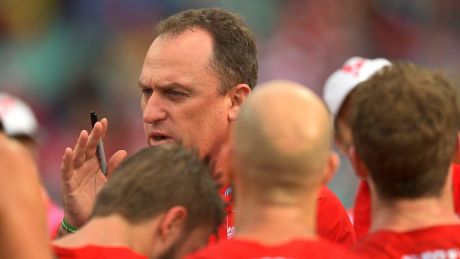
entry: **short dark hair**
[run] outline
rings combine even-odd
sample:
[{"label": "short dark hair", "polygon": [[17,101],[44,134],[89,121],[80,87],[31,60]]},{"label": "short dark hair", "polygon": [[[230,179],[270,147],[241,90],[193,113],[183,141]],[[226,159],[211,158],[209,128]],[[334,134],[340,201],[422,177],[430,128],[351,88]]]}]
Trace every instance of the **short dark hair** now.
[{"label": "short dark hair", "polygon": [[172,144],[146,148],[129,158],[115,171],[113,176],[97,197],[93,212],[93,217],[100,217],[115,214],[119,214],[132,224],[140,223],[168,210],[174,206],[184,206],[188,212],[186,228],[191,229],[200,226],[207,226],[218,227],[224,215],[224,204],[218,193],[216,185],[211,177],[209,167],[198,158],[197,152],[184,149],[181,145]]},{"label": "short dark hair", "polygon": [[159,22],[155,28],[155,37],[166,34],[176,35],[196,26],[205,30],[211,34],[213,39],[213,56],[211,64],[219,75],[221,83],[221,93],[225,94],[237,84],[244,83],[249,85],[251,89],[257,84],[258,71],[257,52],[254,36],[240,16],[236,14],[220,8],[206,8],[204,9],[192,9],[181,12],[171,16]]},{"label": "short dark hair", "polygon": [[458,105],[458,91],[442,75],[416,66],[411,64],[396,62],[389,66],[384,68],[369,79],[359,85],[353,93],[350,120],[356,151],[367,167],[381,199],[391,200],[407,198],[434,197],[439,195],[445,182],[449,167],[455,151],[458,127],[460,120]]}]

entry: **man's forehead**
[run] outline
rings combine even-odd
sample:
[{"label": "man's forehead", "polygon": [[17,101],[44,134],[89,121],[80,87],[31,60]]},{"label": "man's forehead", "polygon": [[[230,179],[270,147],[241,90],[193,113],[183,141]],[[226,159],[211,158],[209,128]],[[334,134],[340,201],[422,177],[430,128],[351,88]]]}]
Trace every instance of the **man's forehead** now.
[{"label": "man's forehead", "polygon": [[[196,84],[219,84],[219,76],[212,63],[212,44],[201,36],[209,34],[207,31],[194,29],[194,31],[186,31],[172,38],[164,38],[161,36],[155,39],[150,47],[146,57],[139,82],[141,86],[147,86],[176,84],[188,86]],[[213,76],[217,82],[204,82],[204,80],[210,80],[214,81]]]},{"label": "man's forehead", "polygon": [[184,47],[186,48],[193,47],[193,53],[198,52],[207,51],[207,53],[212,53],[213,45],[213,37],[210,32],[204,29],[198,27],[194,27],[185,30],[178,33],[165,33],[160,35],[155,38],[150,47],[151,50],[154,50],[159,47],[171,47],[172,49],[179,50]]}]

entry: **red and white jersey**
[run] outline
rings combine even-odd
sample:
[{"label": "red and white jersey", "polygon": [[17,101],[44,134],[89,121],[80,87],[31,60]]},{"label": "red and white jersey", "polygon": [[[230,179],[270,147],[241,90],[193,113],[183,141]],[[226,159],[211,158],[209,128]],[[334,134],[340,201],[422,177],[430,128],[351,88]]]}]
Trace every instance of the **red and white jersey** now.
[{"label": "red and white jersey", "polygon": [[407,232],[380,231],[367,235],[351,249],[360,255],[372,258],[391,258],[414,259],[442,258],[449,259],[460,258],[460,224],[455,225],[447,225],[431,227]]},{"label": "red and white jersey", "polygon": [[295,240],[284,244],[273,246],[262,245],[254,241],[239,239],[236,238],[231,240],[223,240],[213,245],[211,245],[189,256],[185,257],[187,259],[235,259],[282,259],[321,258],[359,258],[355,254],[340,246],[335,246],[324,240]]},{"label": "red and white jersey", "polygon": [[[367,235],[369,231],[371,223],[371,203],[370,192],[369,187],[366,181],[362,180],[358,188],[358,191],[355,200],[353,210],[353,223],[357,239],[359,240]],[[454,204],[456,213],[460,215],[460,165],[453,165],[453,192]]]},{"label": "red and white jersey", "polygon": [[[356,238],[355,233],[347,212],[340,201],[332,191],[328,187],[323,186],[320,191],[318,199],[317,222],[318,222],[317,231],[321,237],[335,244],[340,244],[349,247],[356,243]],[[236,230],[234,226],[234,213],[239,213],[234,211],[231,195],[232,190],[231,187],[227,187],[222,190],[222,192],[224,199],[227,203],[227,215],[222,226],[219,228],[218,233],[219,239],[231,239],[234,235]]]},{"label": "red and white jersey", "polygon": [[53,246],[54,254],[60,259],[114,259],[148,259],[147,257],[139,254],[127,248],[121,247],[105,247],[90,245],[82,247],[74,248],[68,248]]}]

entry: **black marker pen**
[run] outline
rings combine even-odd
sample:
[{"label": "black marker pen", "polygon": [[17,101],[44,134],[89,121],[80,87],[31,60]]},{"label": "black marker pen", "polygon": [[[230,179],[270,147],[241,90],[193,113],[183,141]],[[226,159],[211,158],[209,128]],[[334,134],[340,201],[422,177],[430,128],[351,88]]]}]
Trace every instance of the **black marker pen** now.
[{"label": "black marker pen", "polygon": [[[105,155],[102,138],[99,138],[99,141],[97,145],[97,151],[96,149],[97,154],[101,169],[105,176],[107,173],[107,164],[106,160]],[[98,120],[97,114],[93,111],[92,110],[90,114],[92,127],[93,129],[95,124]]]}]

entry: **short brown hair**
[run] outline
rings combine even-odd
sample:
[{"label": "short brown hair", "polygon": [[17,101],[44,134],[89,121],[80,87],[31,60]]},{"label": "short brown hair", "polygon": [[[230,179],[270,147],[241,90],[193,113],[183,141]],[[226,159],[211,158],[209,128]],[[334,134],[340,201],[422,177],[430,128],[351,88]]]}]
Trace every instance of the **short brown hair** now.
[{"label": "short brown hair", "polygon": [[369,79],[358,86],[353,94],[350,120],[355,147],[357,152],[367,167],[380,197],[387,200],[438,196],[445,182],[448,169],[453,158],[455,147],[459,122],[458,97],[457,90],[441,75],[410,64],[396,62],[392,65],[384,68]]},{"label": "short brown hair", "polygon": [[186,227],[190,229],[200,226],[207,226],[218,227],[224,215],[224,207],[223,202],[218,193],[216,185],[212,179],[208,166],[198,158],[197,153],[185,149],[179,145],[161,145],[144,149],[129,158],[115,171],[113,176],[97,197],[92,216],[99,217],[115,214],[119,214],[131,223],[135,224],[140,223],[168,210],[174,206],[184,206],[188,212]]},{"label": "short brown hair", "polygon": [[213,39],[213,58],[211,64],[219,75],[221,83],[221,93],[225,94],[237,84],[243,83],[247,84],[252,88],[256,85],[257,81],[258,71],[257,52],[254,37],[240,16],[236,14],[220,8],[206,8],[197,10],[193,9],[184,11],[171,16],[159,22],[155,28],[155,37],[166,34],[176,35],[196,26],[205,30],[211,34]]}]

